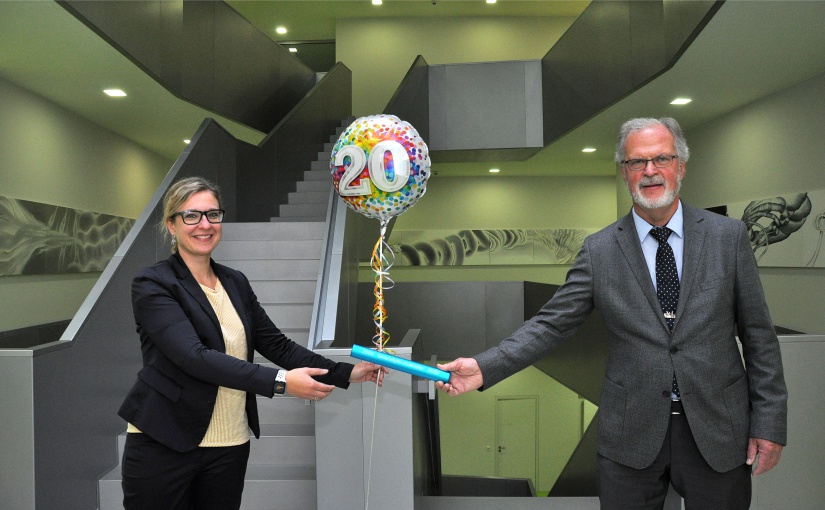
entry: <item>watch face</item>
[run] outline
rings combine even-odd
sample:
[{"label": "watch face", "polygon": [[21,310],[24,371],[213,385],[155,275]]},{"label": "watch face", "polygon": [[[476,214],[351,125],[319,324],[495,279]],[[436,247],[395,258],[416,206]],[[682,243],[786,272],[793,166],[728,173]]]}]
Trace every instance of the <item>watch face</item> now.
[{"label": "watch face", "polygon": [[285,383],[281,382],[276,382],[274,386],[274,392],[277,394],[283,394],[285,391]]}]

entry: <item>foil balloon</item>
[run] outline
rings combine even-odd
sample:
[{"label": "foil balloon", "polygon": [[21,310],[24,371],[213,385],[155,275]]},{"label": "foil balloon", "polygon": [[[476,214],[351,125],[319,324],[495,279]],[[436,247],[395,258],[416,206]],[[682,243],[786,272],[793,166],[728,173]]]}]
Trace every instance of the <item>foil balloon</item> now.
[{"label": "foil balloon", "polygon": [[424,195],[431,165],[427,146],[414,128],[408,123],[395,116],[382,114],[358,118],[340,135],[331,152],[331,171],[335,189],[351,209],[368,217],[386,221],[406,211]]}]

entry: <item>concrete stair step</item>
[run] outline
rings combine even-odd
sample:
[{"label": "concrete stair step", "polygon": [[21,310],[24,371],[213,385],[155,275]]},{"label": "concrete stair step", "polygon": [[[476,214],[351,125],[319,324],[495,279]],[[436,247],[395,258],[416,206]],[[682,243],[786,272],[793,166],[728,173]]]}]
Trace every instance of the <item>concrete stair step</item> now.
[{"label": "concrete stair step", "polygon": [[303,173],[304,180],[309,181],[327,181],[331,183],[332,179],[329,170],[329,158],[327,158],[326,169],[317,169],[305,170]]},{"label": "concrete stair step", "polygon": [[274,305],[263,304],[262,306],[269,317],[278,328],[291,328],[308,327],[311,321],[312,309],[312,304],[272,304]]},{"label": "concrete stair step", "polygon": [[257,280],[300,280],[317,279],[320,263],[318,258],[313,259],[297,260],[243,260],[233,261],[230,266],[244,273],[250,281]]},{"label": "concrete stair step", "polygon": [[312,191],[292,192],[288,194],[288,203],[291,205],[306,204],[323,204],[324,206],[328,205],[330,194],[333,188],[331,186],[322,191]]},{"label": "concrete stair step", "polygon": [[315,446],[314,425],[276,424],[261,424],[261,434],[258,440],[253,439],[251,445],[249,464],[292,464],[315,465]]},{"label": "concrete stair step", "polygon": [[314,465],[311,470],[313,476],[309,478],[309,470],[302,470],[300,466],[261,465],[257,466],[250,464],[247,468],[241,510],[312,510],[317,508],[317,486]]},{"label": "concrete stair step", "polygon": [[213,252],[216,260],[226,261],[247,260],[284,260],[320,258],[322,243],[321,239],[278,241],[268,240],[222,240]]},{"label": "concrete stair step", "polygon": [[223,223],[222,243],[226,241],[248,240],[261,241],[294,241],[314,239],[323,240],[326,229],[325,221],[320,221],[315,225],[277,225],[270,222],[235,223]]},{"label": "concrete stair step", "polygon": [[277,223],[286,223],[301,224],[306,223],[317,222],[321,219],[317,216],[290,216],[286,217],[273,217],[270,221]]},{"label": "concrete stair step", "polygon": [[333,186],[331,177],[326,181],[321,180],[317,181],[301,181],[297,182],[296,188],[297,192],[303,193],[304,192],[316,192],[325,191],[330,192],[334,189]]},{"label": "concrete stair step", "polygon": [[269,398],[261,396],[257,396],[259,419],[260,423],[265,424],[292,425],[303,425],[309,427],[314,427],[315,420],[314,407],[310,401],[290,396],[284,396]]},{"label": "concrete stair step", "polygon": [[256,281],[253,283],[254,289],[260,303],[269,304],[311,304],[313,301],[317,280],[294,280],[290,281],[278,280],[272,281]]},{"label": "concrete stair step", "polygon": [[319,161],[321,160],[311,162],[310,167],[310,171],[317,172],[326,172],[331,182],[330,163],[329,157],[326,161]]},{"label": "concrete stair step", "polygon": [[302,204],[284,204],[279,206],[280,218],[293,217],[303,217],[314,216],[325,219],[328,207],[328,203],[306,203]]}]

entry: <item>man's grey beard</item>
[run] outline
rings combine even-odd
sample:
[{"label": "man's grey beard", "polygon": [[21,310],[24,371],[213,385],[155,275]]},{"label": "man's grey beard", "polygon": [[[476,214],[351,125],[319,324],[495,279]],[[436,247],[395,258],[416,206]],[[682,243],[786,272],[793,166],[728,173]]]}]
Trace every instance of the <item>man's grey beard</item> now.
[{"label": "man's grey beard", "polygon": [[677,182],[676,189],[665,189],[664,193],[659,198],[651,199],[643,196],[639,189],[646,185],[657,184],[666,184],[665,178],[660,177],[643,178],[637,184],[637,190],[632,190],[626,180],[626,185],[634,203],[645,209],[657,209],[670,206],[674,201],[678,195],[681,187],[681,178],[677,176]]}]

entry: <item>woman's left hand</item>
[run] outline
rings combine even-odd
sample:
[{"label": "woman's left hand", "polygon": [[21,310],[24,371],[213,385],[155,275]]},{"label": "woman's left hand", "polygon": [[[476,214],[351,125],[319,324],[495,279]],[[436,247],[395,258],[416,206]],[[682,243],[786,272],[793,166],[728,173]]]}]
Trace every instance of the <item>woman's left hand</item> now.
[{"label": "woman's left hand", "polygon": [[380,387],[382,384],[383,376],[379,377],[379,373],[388,374],[388,368],[369,362],[361,362],[355,365],[350,376],[349,381],[351,383],[376,382]]}]

